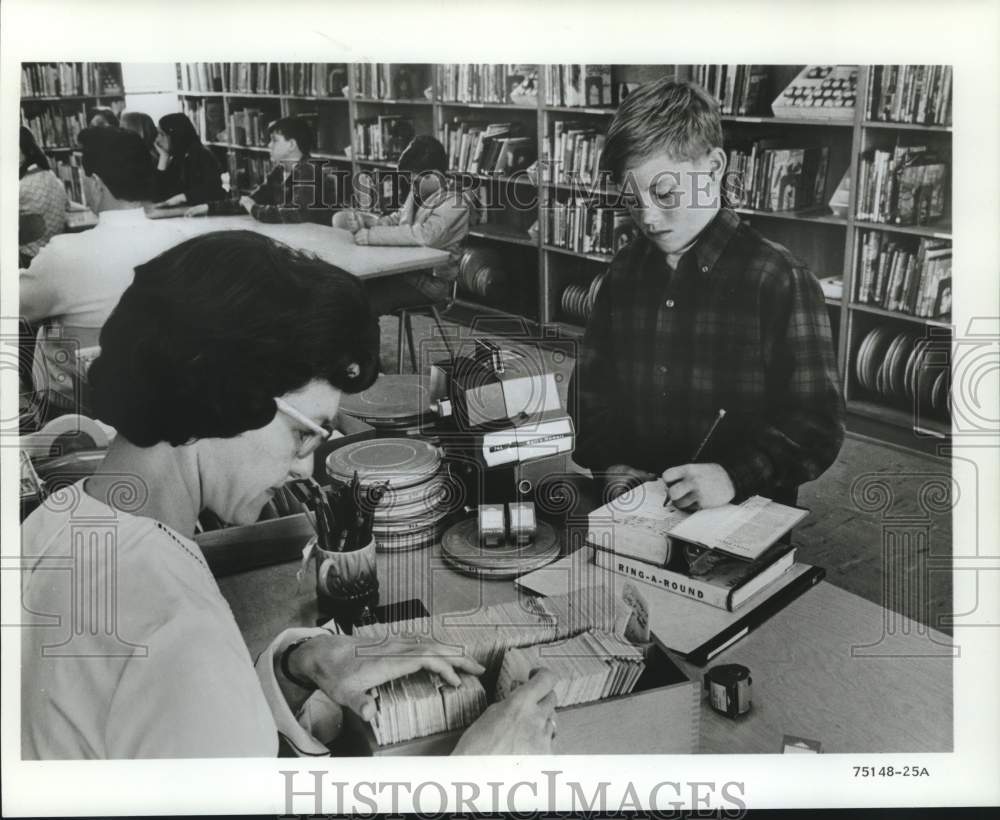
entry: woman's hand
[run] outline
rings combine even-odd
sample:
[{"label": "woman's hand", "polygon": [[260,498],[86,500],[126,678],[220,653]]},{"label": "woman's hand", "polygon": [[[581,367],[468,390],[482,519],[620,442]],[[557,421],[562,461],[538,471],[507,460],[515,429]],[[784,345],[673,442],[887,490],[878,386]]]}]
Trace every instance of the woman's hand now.
[{"label": "woman's hand", "polygon": [[207,203],[202,203],[188,208],[184,215],[186,217],[196,217],[208,215],[209,207]]},{"label": "woman's hand", "polygon": [[370,690],[391,680],[408,675],[423,669],[436,673],[448,684],[459,686],[458,671],[481,675],[486,669],[470,658],[454,655],[455,649],[430,642],[420,643],[415,640],[395,639],[376,645],[341,635],[325,635],[311,639],[295,650],[289,658],[290,669],[296,675],[310,680],[336,703],[350,708],[364,720],[369,721],[375,716],[376,704]]},{"label": "woman's hand", "polygon": [[530,678],[505,699],[491,706],[464,732],[452,754],[479,755],[512,754],[550,754],[556,731],[555,712],[556,699],[553,690],[557,678],[545,670],[535,670]]},{"label": "woman's hand", "polygon": [[187,198],[185,193],[179,193],[169,198],[154,205],[155,208],[165,208],[174,207],[187,203]]}]

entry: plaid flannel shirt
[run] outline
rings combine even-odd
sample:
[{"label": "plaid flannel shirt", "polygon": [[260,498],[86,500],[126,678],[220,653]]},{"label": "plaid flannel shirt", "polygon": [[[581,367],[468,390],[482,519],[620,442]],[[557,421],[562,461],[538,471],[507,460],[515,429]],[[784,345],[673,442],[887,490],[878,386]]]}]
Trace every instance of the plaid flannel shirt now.
[{"label": "plaid flannel shirt", "polygon": [[798,485],[818,477],[837,457],[844,435],[844,409],[825,301],[817,281],[786,249],[764,239],[730,210],[722,208],[671,273],[663,253],[641,235],[615,256],[587,327],[570,386],[569,407],[577,428],[576,462],[599,471],[619,462],[658,474],[669,467],[688,463],[722,407],[728,412],[697,461],[720,464],[727,470],[739,499],[753,494],[793,498]]}]

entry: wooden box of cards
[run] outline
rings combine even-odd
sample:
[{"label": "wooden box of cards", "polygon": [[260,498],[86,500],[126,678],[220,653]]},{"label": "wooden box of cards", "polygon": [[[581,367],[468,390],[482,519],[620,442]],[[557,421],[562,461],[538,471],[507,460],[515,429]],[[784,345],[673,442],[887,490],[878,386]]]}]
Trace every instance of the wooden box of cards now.
[{"label": "wooden box of cards", "polygon": [[[652,645],[644,653],[642,670],[630,693],[558,708],[556,713],[557,733],[553,745],[554,754],[690,754],[697,751],[699,734],[700,692],[697,682],[689,680],[659,647]],[[394,743],[379,743],[371,726],[345,710],[345,731],[334,749],[335,753],[355,756],[446,755],[452,751],[464,730],[445,731]],[[494,686],[486,685],[486,691],[493,692],[495,697]]]}]

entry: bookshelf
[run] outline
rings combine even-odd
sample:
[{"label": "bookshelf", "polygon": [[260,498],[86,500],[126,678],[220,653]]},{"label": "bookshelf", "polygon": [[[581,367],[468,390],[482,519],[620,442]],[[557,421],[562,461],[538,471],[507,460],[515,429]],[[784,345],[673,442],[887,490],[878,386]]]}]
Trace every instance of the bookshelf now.
[{"label": "bookshelf", "polygon": [[[942,217],[926,224],[897,224],[858,217],[863,154],[896,146],[925,146],[950,158],[952,126],[944,114],[930,124],[894,120],[873,109],[875,70],[857,66],[854,110],[774,116],[770,105],[805,66],[784,65],[752,67],[728,66],[712,80],[739,69],[738,78],[757,89],[743,101],[732,100],[722,119],[727,148],[775,138],[828,149],[825,181],[811,206],[787,210],[736,209],[753,227],[800,258],[819,279],[836,278],[843,282],[842,295],[826,297],[849,414],[874,422],[908,445],[927,449],[948,435],[947,413],[940,406],[925,413],[919,396],[893,395],[890,375],[858,379],[858,355],[865,339],[879,326],[920,338],[933,336],[933,345],[943,349],[951,335],[949,316],[920,317],[856,299],[865,236],[876,233],[914,250],[922,240],[951,242],[950,200]],[[224,123],[230,114],[249,108],[280,116],[304,114],[314,119],[320,141],[314,156],[331,161],[338,167],[368,174],[378,196],[359,202],[357,190],[341,191],[341,200],[379,209],[390,193],[384,172],[395,168],[395,152],[364,154],[358,124],[378,125],[378,117],[409,119],[415,132],[442,136],[455,123],[511,124],[516,134],[531,139],[538,157],[544,158],[557,123],[596,135],[605,133],[620,95],[634,85],[669,74],[682,79],[705,77],[707,67],[686,65],[605,65],[611,103],[588,86],[581,97],[568,102],[551,83],[563,80],[559,67],[540,65],[324,64],[323,72],[293,64],[278,65],[267,94],[233,91],[222,63],[192,89],[177,68],[182,100],[219,103]],[[489,298],[459,285],[458,304],[468,313],[515,319],[514,327],[532,326],[562,340],[582,337],[586,304],[580,312],[580,297],[606,269],[611,254],[561,246],[543,229],[551,209],[595,192],[595,185],[554,179],[541,170],[508,174],[474,173],[487,219],[472,227],[467,244],[503,270]],[[252,158],[265,165],[265,149],[228,140],[212,141],[213,149],[225,154],[234,179],[241,183],[238,166]],[[851,182],[846,208],[834,214],[827,204],[845,176]],[[935,83],[950,86],[950,76],[937,75]]]},{"label": "bookshelf", "polygon": [[76,137],[88,124],[90,112],[97,107],[111,107],[118,115],[125,107],[121,63],[43,62],[21,64],[20,123],[31,130],[38,144],[49,158],[52,169],[63,182],[71,199],[78,202],[83,202],[82,178]]}]

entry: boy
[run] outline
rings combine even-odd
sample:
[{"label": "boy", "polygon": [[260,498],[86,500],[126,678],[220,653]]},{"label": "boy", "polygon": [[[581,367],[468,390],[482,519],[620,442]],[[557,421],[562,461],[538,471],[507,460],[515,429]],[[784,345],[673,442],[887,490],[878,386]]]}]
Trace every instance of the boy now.
[{"label": "boy", "polygon": [[[675,505],[688,510],[717,506],[755,494],[794,504],[798,486],[819,476],[834,460],[842,444],[844,411],[825,303],[818,282],[786,249],[762,238],[719,201],[726,163],[718,104],[696,84],[663,79],[635,89],[620,106],[609,129],[602,164],[619,185],[640,234],[616,255],[589,322],[572,378],[569,399],[578,434],[575,461],[602,474],[613,491],[661,476]],[[689,463],[721,409],[727,412],[695,463]]]},{"label": "boy", "polygon": [[381,218],[354,211],[342,211],[334,216],[332,225],[352,231],[356,245],[419,245],[448,251],[451,257],[448,263],[429,272],[409,274],[403,277],[385,277],[368,281],[366,285],[370,303],[378,316],[399,308],[441,302],[447,299],[453,282],[457,279],[462,247],[470,226],[470,207],[465,195],[448,184],[445,175],[448,166],[446,150],[438,140],[430,136],[416,136],[399,157],[398,172],[410,175],[412,183],[408,197],[400,211]]},{"label": "boy", "polygon": [[314,141],[312,130],[305,120],[294,117],[284,117],[269,124],[269,152],[273,167],[267,178],[250,193],[237,200],[228,199],[199,204],[187,209],[185,216],[249,214],[259,221],[267,223],[296,223],[311,222],[328,226],[334,213],[322,203],[322,168],[309,160]]}]

